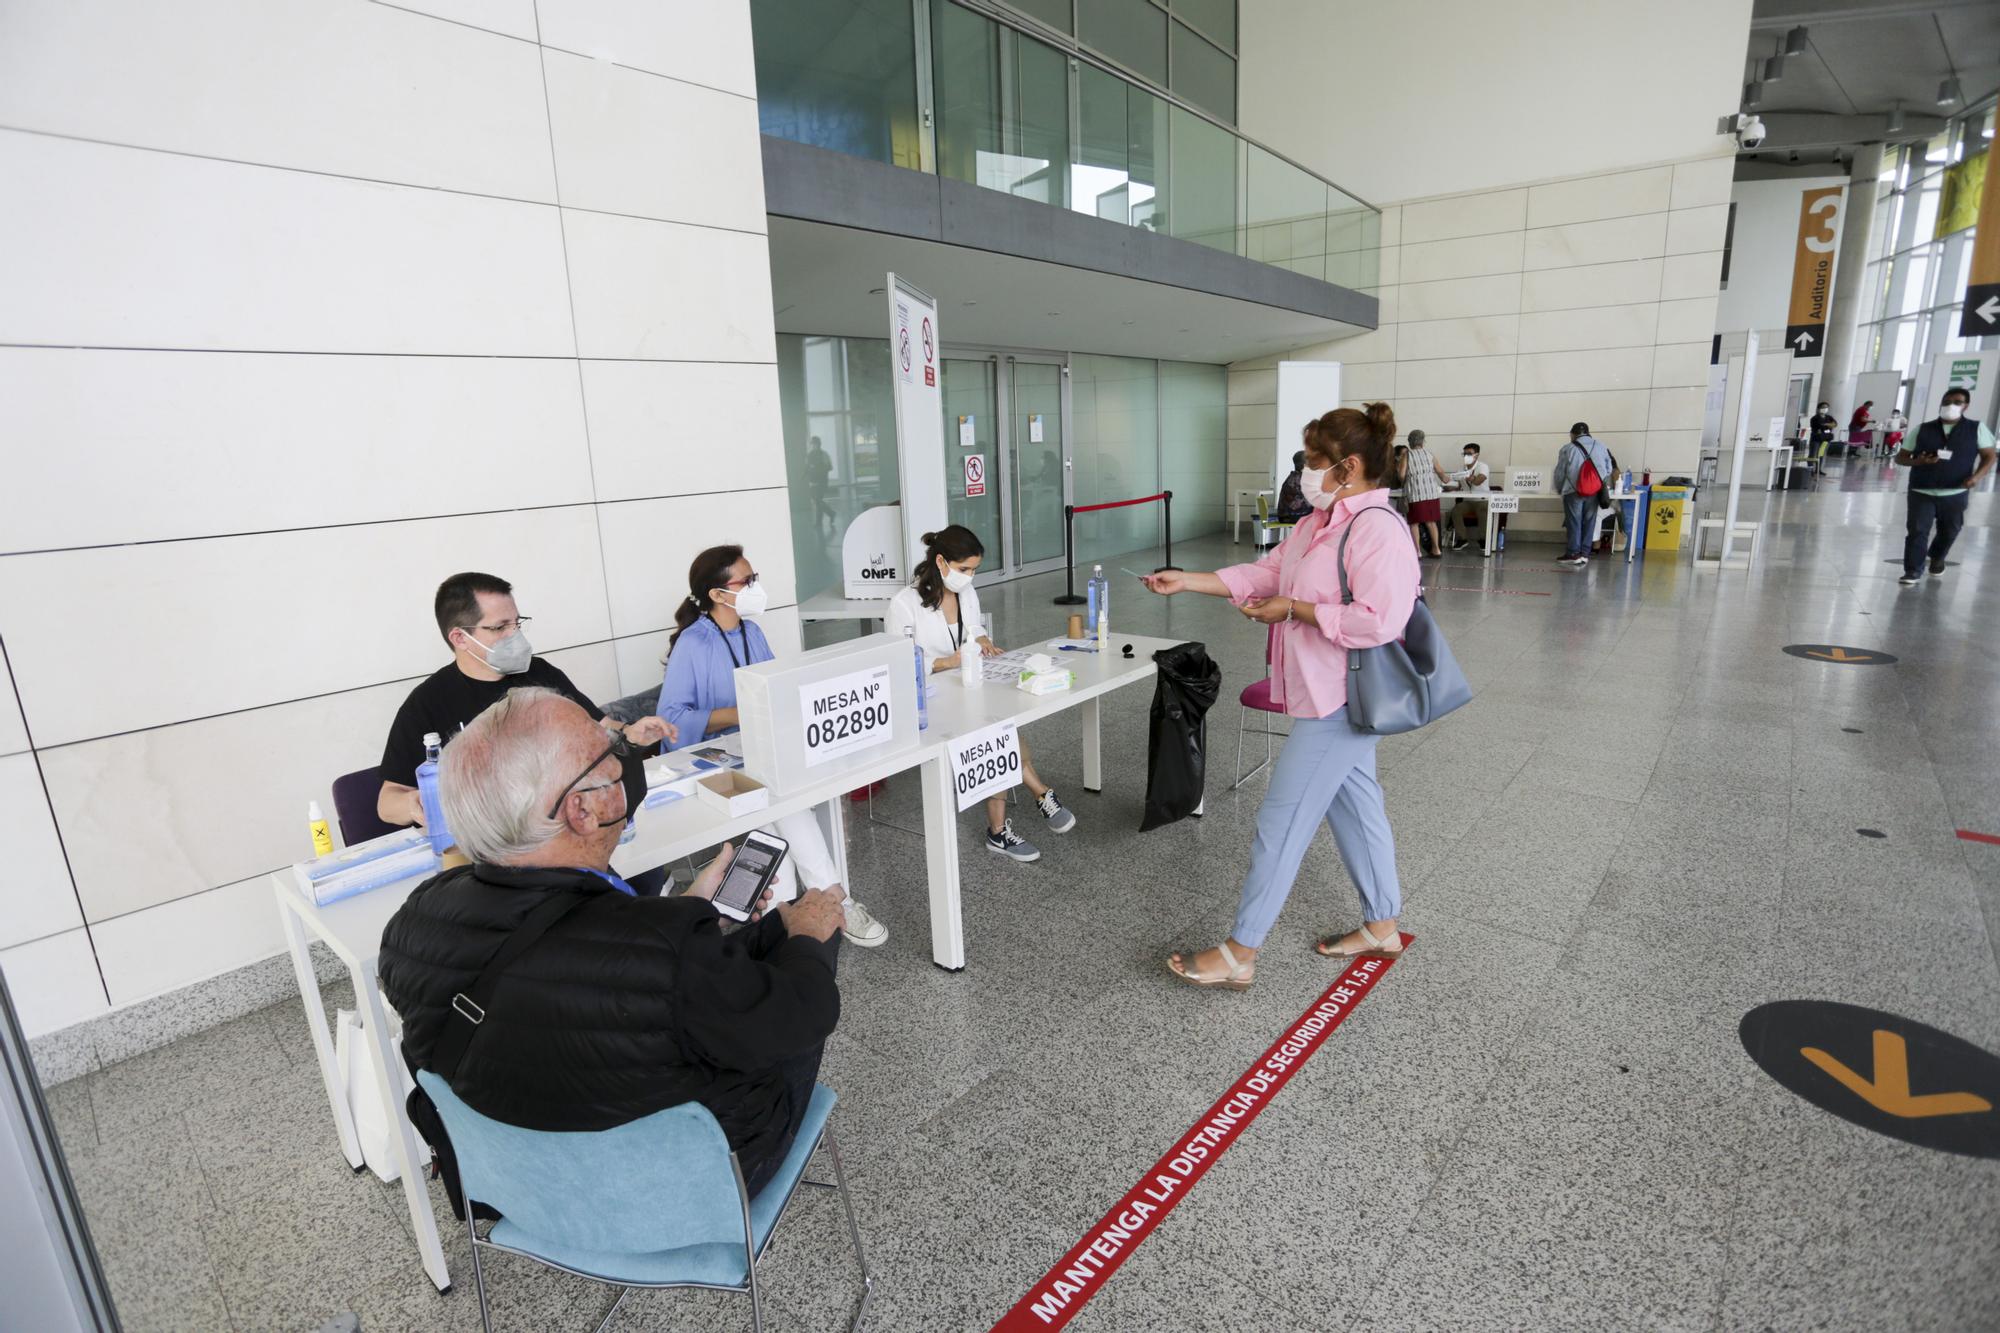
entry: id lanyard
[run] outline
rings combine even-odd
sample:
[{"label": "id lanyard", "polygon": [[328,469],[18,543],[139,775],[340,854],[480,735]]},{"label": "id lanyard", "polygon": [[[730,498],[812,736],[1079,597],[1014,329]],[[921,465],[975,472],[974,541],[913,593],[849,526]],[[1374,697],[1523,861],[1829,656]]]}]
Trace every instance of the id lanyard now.
[{"label": "id lanyard", "polygon": [[717,629],[725,646],[731,657],[733,666],[739,668],[747,664],[749,656],[749,649],[747,637],[747,622],[739,625],[739,633],[743,647],[743,661],[738,661],[735,649],[729,645],[726,631],[721,630],[720,626],[709,616],[705,616]]}]

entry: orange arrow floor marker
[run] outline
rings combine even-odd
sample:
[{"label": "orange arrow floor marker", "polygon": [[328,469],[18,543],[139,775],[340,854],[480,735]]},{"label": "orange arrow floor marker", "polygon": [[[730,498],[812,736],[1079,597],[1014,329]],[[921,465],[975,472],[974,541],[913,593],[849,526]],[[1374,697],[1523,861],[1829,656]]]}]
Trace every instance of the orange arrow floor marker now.
[{"label": "orange arrow floor marker", "polygon": [[1826,653],[1811,651],[1807,655],[1818,658],[1839,662],[1866,661],[1871,655],[1866,653],[1850,655],[1845,649],[1837,646]]},{"label": "orange arrow floor marker", "polygon": [[1906,1042],[1900,1034],[1878,1028],[1873,1033],[1874,1081],[1863,1078],[1839,1060],[1816,1047],[1801,1047],[1802,1056],[1875,1108],[1900,1118],[1910,1119],[1990,1111],[1993,1104],[1978,1095],[1962,1092],[1911,1095]]}]

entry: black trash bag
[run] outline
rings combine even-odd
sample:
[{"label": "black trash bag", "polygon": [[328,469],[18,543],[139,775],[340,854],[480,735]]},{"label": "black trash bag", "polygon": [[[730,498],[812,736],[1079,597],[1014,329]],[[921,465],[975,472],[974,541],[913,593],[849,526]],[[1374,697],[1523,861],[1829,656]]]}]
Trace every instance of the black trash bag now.
[{"label": "black trash bag", "polygon": [[1149,769],[1145,806],[1140,832],[1148,831],[1186,817],[1199,809],[1205,794],[1206,715],[1220,692],[1221,672],[1200,642],[1189,642],[1156,652],[1157,680],[1149,731]]}]

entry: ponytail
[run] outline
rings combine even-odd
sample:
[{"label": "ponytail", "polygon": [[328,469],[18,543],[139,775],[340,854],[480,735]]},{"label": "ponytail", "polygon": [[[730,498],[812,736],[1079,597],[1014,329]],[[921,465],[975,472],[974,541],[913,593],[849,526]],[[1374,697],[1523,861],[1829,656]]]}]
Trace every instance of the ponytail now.
[{"label": "ponytail", "polygon": [[1334,462],[1356,455],[1360,458],[1364,479],[1378,484],[1389,474],[1392,460],[1391,446],[1396,432],[1395,414],[1388,403],[1367,403],[1365,411],[1342,407],[1326,413],[1313,424],[1320,451]]},{"label": "ponytail", "polygon": [[668,651],[670,655],[680,636],[704,614],[713,609],[712,590],[726,584],[729,568],[743,558],[743,548],[738,545],[722,545],[706,549],[696,556],[689,569],[689,595],[677,605],[674,616],[676,627],[670,638]]},{"label": "ponytail", "polygon": [[921,568],[917,571],[912,583],[919,592],[922,603],[926,608],[935,609],[940,605],[945,588],[935,560],[941,556],[951,565],[984,554],[983,546],[976,534],[962,525],[952,524],[935,533],[924,533],[922,539],[926,547]]}]

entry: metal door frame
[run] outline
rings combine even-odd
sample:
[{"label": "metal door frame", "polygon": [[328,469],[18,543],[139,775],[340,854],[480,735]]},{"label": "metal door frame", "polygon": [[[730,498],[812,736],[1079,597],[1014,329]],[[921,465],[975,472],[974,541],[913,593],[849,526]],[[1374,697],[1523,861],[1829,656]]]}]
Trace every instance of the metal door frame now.
[{"label": "metal door frame", "polygon": [[[976,587],[1063,569],[1066,560],[1061,555],[1023,564],[1016,546],[1014,517],[1018,501],[1013,437],[1014,393],[1013,368],[1017,361],[1056,366],[1060,372],[1060,414],[1062,470],[1061,504],[1073,504],[1074,492],[1070,358],[1067,352],[990,346],[949,344],[940,349],[940,359],[987,360],[995,367],[995,439],[997,476],[1006,480],[999,484],[1000,520],[999,553],[989,552],[976,582]],[[956,451],[956,435],[949,429],[945,432],[947,451]],[[951,485],[952,469],[946,468],[947,486]]]}]

